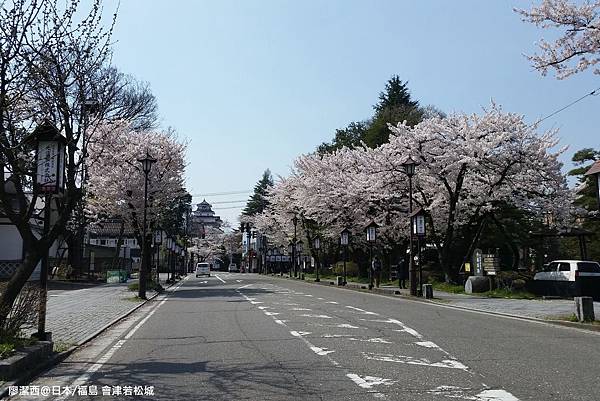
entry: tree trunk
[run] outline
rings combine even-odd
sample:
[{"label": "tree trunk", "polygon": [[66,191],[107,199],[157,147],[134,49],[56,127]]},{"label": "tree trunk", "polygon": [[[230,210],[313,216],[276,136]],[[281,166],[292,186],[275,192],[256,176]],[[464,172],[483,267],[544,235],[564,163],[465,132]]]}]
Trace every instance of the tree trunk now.
[{"label": "tree trunk", "polygon": [[25,285],[37,265],[41,259],[44,251],[45,253],[49,247],[43,245],[45,242],[38,242],[36,243],[25,247],[26,250],[22,264],[16,271],[7,284],[4,292],[0,296],[0,328],[3,327],[15,301],[24,285]]}]

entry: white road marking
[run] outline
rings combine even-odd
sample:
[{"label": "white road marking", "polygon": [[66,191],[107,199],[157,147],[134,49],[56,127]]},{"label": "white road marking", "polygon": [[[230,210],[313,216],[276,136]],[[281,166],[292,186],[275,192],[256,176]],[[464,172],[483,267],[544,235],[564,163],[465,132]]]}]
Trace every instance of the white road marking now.
[{"label": "white road marking", "polygon": [[296,308],[291,308],[292,311],[310,311],[312,310],[308,308],[294,307]]},{"label": "white road marking", "polygon": [[363,342],[376,343],[393,344],[390,341],[380,338],[360,339],[352,337],[347,340],[354,341]]},{"label": "white road marking", "polygon": [[338,304],[338,302],[334,301],[327,301],[326,304]]},{"label": "white road marking", "polygon": [[352,335],[348,334],[325,334],[320,337],[325,338],[336,338],[349,337]]},{"label": "white road marking", "polygon": [[335,327],[344,328],[359,329],[360,327],[345,323],[343,324],[339,324],[332,327]]},{"label": "white road marking", "polygon": [[327,349],[328,348],[322,348],[315,346],[310,346],[311,350],[317,354],[317,355],[324,356],[329,354],[335,352],[335,351]]},{"label": "white road marking", "polygon": [[279,324],[285,326],[285,322],[287,322],[287,320],[284,320],[276,319],[274,320],[276,324]]},{"label": "white road marking", "polygon": [[519,399],[504,390],[498,389],[494,390],[486,390],[480,393],[475,396],[477,401],[519,401]]},{"label": "white road marking", "polygon": [[504,390],[498,389],[487,389],[475,395],[468,395],[474,390],[467,388],[462,388],[455,386],[439,386],[432,390],[428,390],[427,393],[435,395],[439,395],[451,398],[473,401],[519,401],[519,399]]},{"label": "white road marking", "polygon": [[240,283],[244,280],[236,280],[237,283]]},{"label": "white road marking", "polygon": [[418,365],[444,368],[459,369],[468,371],[468,367],[456,360],[444,360],[437,362],[432,362],[425,358],[417,358],[409,356],[385,354],[381,354],[362,352],[363,355],[366,359],[386,362],[403,363],[401,364]]},{"label": "white road marking", "polygon": [[363,314],[370,315],[374,315],[378,316],[380,315],[374,312],[371,312],[358,308],[351,306],[346,306],[346,308],[352,309],[361,312]]},{"label": "white road marking", "polygon": [[215,277],[223,283],[226,283],[226,281],[222,279],[219,275],[215,275]]},{"label": "white road marking", "polygon": [[275,316],[281,314],[277,312],[272,312],[264,311],[265,315],[270,316]]},{"label": "white road marking", "polygon": [[356,374],[347,374],[346,376],[356,383],[356,384],[362,388],[369,389],[376,385],[392,385],[397,382],[390,379],[385,379],[377,377],[371,376],[366,376],[362,377]]},{"label": "white road marking", "polygon": [[436,349],[441,350],[441,349],[438,345],[433,342],[429,341],[423,341],[419,342],[415,342],[415,344],[422,347]]},{"label": "white road marking", "polygon": [[333,318],[327,315],[323,315],[305,314],[304,314],[299,315],[303,317],[320,318],[326,319],[330,319]]}]

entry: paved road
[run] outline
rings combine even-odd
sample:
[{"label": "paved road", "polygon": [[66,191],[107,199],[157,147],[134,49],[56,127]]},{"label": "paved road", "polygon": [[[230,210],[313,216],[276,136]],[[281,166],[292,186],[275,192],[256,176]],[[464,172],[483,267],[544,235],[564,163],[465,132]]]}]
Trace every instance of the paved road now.
[{"label": "paved road", "polygon": [[[120,391],[154,391],[154,395],[139,395],[135,399],[184,400],[354,400],[377,399],[400,400],[463,400],[486,401],[543,400],[595,400],[600,392],[600,335],[574,329],[453,309],[442,305],[428,304],[281,279],[245,274],[219,274],[206,279],[190,277],[164,296],[160,297],[35,381],[34,385],[96,385],[100,394],[102,386],[121,386]],[[74,396],[67,399],[121,399],[122,395],[110,396]],[[16,397],[16,399],[54,399],[50,397]]]}]

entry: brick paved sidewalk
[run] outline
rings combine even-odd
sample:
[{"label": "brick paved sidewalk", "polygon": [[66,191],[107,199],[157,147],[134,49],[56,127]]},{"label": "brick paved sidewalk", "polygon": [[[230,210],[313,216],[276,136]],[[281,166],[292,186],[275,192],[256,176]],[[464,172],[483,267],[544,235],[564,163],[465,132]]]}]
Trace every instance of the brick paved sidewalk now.
[{"label": "brick paved sidewalk", "polygon": [[[142,301],[134,299],[137,293],[129,290],[127,286],[136,280],[131,280],[127,283],[94,285],[62,283],[49,283],[46,330],[52,332],[53,341],[57,344],[69,345],[80,345],[91,336],[115,320],[125,315],[140,305]],[[148,296],[154,295],[154,291],[149,291]],[[36,329],[26,330],[33,333]]]}]

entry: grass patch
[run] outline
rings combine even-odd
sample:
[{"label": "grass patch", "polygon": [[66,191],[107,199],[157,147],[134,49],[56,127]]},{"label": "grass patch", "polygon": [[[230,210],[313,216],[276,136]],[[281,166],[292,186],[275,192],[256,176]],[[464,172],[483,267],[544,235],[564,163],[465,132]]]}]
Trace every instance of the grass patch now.
[{"label": "grass patch", "polygon": [[[159,292],[163,290],[163,287],[159,284],[156,283],[152,281],[148,281],[146,286],[146,290],[153,290]],[[139,291],[139,282],[134,282],[128,285],[128,289],[131,291]]]},{"label": "grass patch", "polygon": [[490,298],[498,298],[521,299],[534,299],[538,298],[533,294],[526,291],[518,290],[513,290],[513,291],[506,289],[496,289],[490,291],[478,294],[479,295],[486,296]]},{"label": "grass patch", "polygon": [[53,347],[53,351],[57,353],[60,353],[66,351],[76,344],[68,342],[62,341],[58,341],[54,343]]},{"label": "grass patch", "polygon": [[577,323],[582,323],[596,325],[600,326],[600,322],[599,320],[580,322],[579,321],[577,317],[573,312],[572,314],[566,315],[547,316],[545,319],[548,320],[559,320]]},{"label": "grass patch", "polygon": [[464,288],[464,286],[450,283],[433,281],[431,283],[434,290],[450,293],[462,294],[465,293]]},{"label": "grass patch", "polygon": [[4,338],[0,338],[0,359],[4,359],[14,354],[17,349],[25,347],[33,344],[37,342],[37,340],[32,338],[10,337],[6,337]]},{"label": "grass patch", "polygon": [[124,298],[123,299],[127,301],[139,303],[140,302],[146,301],[144,299],[140,298],[136,295],[136,296]]}]

